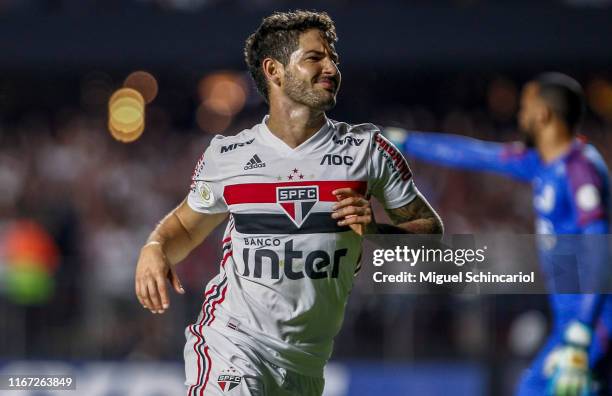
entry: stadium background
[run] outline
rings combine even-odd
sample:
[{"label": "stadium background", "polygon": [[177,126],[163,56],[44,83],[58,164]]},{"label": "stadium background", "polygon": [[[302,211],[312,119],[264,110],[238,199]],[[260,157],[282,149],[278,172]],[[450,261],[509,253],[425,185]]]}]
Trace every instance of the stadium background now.
[{"label": "stadium background", "polygon": [[[155,222],[185,196],[195,162],[215,132],[231,134],[260,121],[266,109],[247,78],[242,58],[243,41],[264,16],[275,10],[302,8],[326,10],[336,21],[343,78],[338,105],[329,115],[338,120],[401,126],[418,130],[444,131],[504,142],[517,138],[515,117],[520,87],[530,76],[551,69],[569,73],[585,84],[590,110],[581,130],[612,163],[612,54],[608,45],[612,32],[610,0],[527,1],[375,1],[296,2],[267,0],[142,0],[138,1],[54,0],[2,0],[0,8],[0,373],[76,372],[78,395],[170,395],[181,391],[183,330],[198,312],[204,283],[217,271],[219,230],[182,264],[179,271],[188,295],[172,298],[172,309],[162,316],[148,314],[139,306],[133,292],[133,273],[139,249]],[[547,316],[545,296],[379,296],[360,293],[359,280],[352,294],[328,375],[328,395],[420,394],[425,395],[510,395],[514,382],[546,334]],[[418,185],[444,219],[447,233],[531,233],[533,221],[528,187],[493,176],[448,170],[409,159]],[[146,130],[140,139],[128,145],[113,140],[106,127],[108,98],[134,71],[145,70],[156,78],[157,94],[146,110]]]}]

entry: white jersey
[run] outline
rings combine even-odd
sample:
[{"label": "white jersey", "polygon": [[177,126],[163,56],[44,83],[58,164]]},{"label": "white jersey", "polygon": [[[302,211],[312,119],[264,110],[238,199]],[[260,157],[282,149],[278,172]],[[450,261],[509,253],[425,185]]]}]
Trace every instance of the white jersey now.
[{"label": "white jersey", "polygon": [[265,357],[278,366],[316,377],[322,377],[323,368],[331,354],[334,337],[340,329],[348,296],[351,290],[361,252],[361,238],[347,226],[342,227],[331,217],[333,204],[338,201],[331,191],[345,187],[350,187],[367,196],[373,195],[388,208],[401,207],[413,200],[417,192],[406,159],[379,132],[373,124],[351,125],[330,120],[308,140],[293,150],[270,131],[266,125],[267,116],[262,123],[231,137],[215,136],[196,167],[188,203],[193,210],[204,213],[230,212],[230,219],[222,242],[223,256],[219,274],[207,285],[202,312],[193,330],[201,332],[203,327],[211,326],[231,337],[237,337],[251,345]]}]

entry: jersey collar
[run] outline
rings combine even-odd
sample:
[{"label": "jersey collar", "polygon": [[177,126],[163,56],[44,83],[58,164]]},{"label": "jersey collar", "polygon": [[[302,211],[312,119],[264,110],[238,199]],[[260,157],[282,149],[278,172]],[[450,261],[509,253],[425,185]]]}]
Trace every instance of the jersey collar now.
[{"label": "jersey collar", "polygon": [[585,144],[581,139],[575,138],[572,143],[569,149],[564,153],[550,162],[543,164],[547,167],[552,167],[565,162],[570,158],[580,152],[583,148]]},{"label": "jersey collar", "polygon": [[288,155],[293,154],[297,154],[306,150],[312,151],[321,146],[329,144],[330,137],[328,135],[333,129],[333,124],[326,116],[324,125],[308,139],[295,148],[292,148],[286,144],[283,140],[279,138],[270,131],[267,124],[270,115],[265,115],[259,126],[259,130],[264,142],[281,152]]}]

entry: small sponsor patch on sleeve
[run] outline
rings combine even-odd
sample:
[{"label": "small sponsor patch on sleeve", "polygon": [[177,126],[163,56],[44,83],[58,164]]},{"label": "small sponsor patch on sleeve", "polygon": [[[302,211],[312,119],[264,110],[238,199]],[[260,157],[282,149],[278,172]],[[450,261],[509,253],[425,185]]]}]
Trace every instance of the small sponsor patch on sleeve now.
[{"label": "small sponsor patch on sleeve", "polygon": [[576,212],[576,218],[578,226],[584,226],[594,221],[602,219],[607,219],[608,215],[605,201],[605,197],[603,176],[598,171],[594,163],[585,155],[581,152],[578,152],[571,156],[566,166],[567,170],[567,178],[569,183],[571,196]]},{"label": "small sponsor patch on sleeve", "polygon": [[201,204],[206,207],[213,206],[215,201],[214,195],[211,187],[206,182],[200,181],[196,181],[196,189],[201,199]]},{"label": "small sponsor patch on sleeve", "polygon": [[599,191],[595,185],[591,184],[584,184],[577,189],[576,194],[576,199],[577,205],[579,209],[586,212],[591,211],[597,208],[601,201]]}]

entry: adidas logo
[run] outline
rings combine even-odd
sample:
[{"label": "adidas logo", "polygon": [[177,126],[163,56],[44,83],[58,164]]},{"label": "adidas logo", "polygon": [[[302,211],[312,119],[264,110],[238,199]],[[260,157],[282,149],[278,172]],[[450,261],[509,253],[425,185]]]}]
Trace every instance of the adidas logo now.
[{"label": "adidas logo", "polygon": [[266,166],[265,162],[262,161],[257,154],[255,154],[244,167],[244,170],[248,170],[256,168],[262,168]]}]

